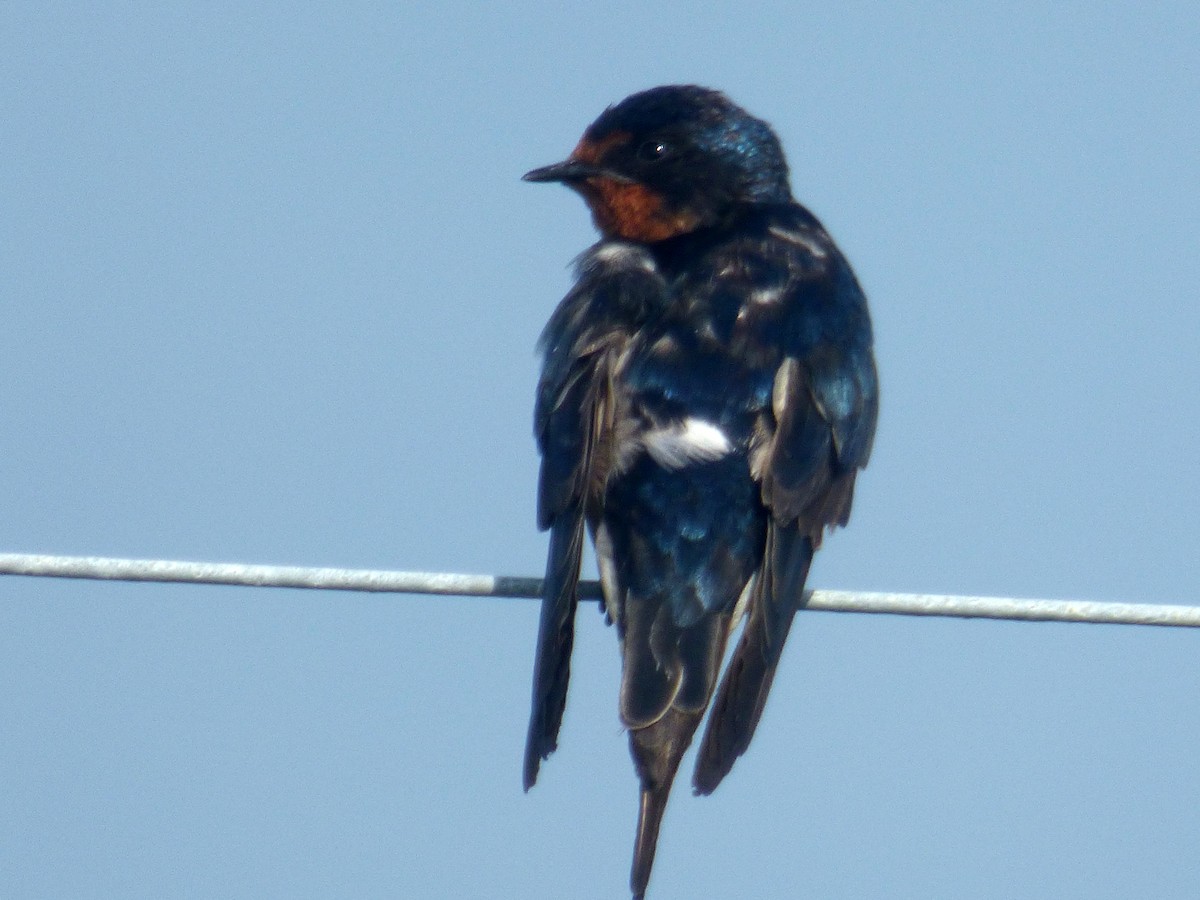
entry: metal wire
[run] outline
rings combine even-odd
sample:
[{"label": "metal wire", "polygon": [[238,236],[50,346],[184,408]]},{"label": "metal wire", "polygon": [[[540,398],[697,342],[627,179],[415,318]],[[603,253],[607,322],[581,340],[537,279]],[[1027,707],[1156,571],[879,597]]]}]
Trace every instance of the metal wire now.
[{"label": "metal wire", "polygon": [[[0,553],[0,575],[242,586],[514,598],[540,598],[542,580],[534,578],[459,574],[152,560]],[[818,590],[807,592],[806,608],[810,610],[970,618],[1190,627],[1200,627],[1200,606],[1118,603]],[[580,582],[580,599],[595,600],[601,596],[598,582]]]}]

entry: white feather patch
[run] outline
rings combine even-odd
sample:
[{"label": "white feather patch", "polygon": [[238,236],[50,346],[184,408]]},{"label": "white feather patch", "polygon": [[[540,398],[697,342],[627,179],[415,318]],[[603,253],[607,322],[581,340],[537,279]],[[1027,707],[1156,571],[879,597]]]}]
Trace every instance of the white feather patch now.
[{"label": "white feather patch", "polygon": [[619,241],[610,241],[597,246],[592,254],[592,258],[598,262],[617,268],[632,269],[640,269],[651,272],[655,271],[656,267],[652,258],[644,249],[635,245]]},{"label": "white feather patch", "polygon": [[783,295],[783,287],[771,287],[769,288],[762,288],[751,291],[748,298],[751,303],[756,304],[766,305],[778,302]]},{"label": "white feather patch", "polygon": [[815,259],[824,259],[827,254],[824,248],[819,244],[805,235],[776,226],[771,226],[768,230],[773,235],[781,239],[802,247],[808,251]]},{"label": "white feather patch", "polygon": [[677,469],[691,463],[714,461],[728,454],[734,447],[721,429],[712,423],[695,417],[689,417],[681,422],[646,432],[642,437],[642,442],[650,456],[660,465],[667,469]]},{"label": "white feather patch", "polygon": [[756,572],[747,582],[736,603],[729,625],[729,632],[732,633],[748,610],[749,602],[751,596],[758,577]]}]

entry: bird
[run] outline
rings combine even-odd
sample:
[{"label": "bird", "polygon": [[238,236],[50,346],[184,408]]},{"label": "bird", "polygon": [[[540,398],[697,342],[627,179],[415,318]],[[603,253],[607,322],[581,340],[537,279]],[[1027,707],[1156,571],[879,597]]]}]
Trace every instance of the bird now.
[{"label": "bird", "polygon": [[[636,93],[605,110],[586,130],[567,160],[525,173],[524,181],[562,183],[584,199],[601,238],[575,261],[575,284],[552,313],[538,343],[542,369],[535,394],[534,431],[541,458],[537,494],[537,525],[549,533],[523,775],[526,792],[536,783],[541,762],[555,750],[566,703],[585,530],[593,542],[607,620],[616,626],[622,658],[618,706],[639,781],[640,801],[629,885],[635,900],[647,891],[662,819],[677,769],[712,701],[693,772],[694,792],[706,796],[719,785],[755,734],[795,613],[803,606],[810,563],[827,530],[847,524],[857,475],[870,458],[880,400],[867,299],[848,262],[816,217],[793,198],[786,159],[775,131],[720,92],[695,85],[666,85]],[[744,617],[742,633],[718,687],[718,676],[731,634]]]}]

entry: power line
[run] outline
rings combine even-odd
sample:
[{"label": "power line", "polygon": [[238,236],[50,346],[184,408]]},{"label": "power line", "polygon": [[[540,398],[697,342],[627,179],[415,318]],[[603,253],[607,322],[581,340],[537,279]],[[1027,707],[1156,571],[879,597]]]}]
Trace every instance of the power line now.
[{"label": "power line", "polygon": [[[0,575],[265,587],[513,598],[540,598],[542,581],[537,578],[437,573],[109,558],[0,553]],[[1200,606],[1024,599],[989,597],[817,590],[808,592],[807,609],[824,611],[1017,620],[1190,627],[1200,627]],[[580,599],[595,600],[601,596],[598,582],[581,581]]]}]

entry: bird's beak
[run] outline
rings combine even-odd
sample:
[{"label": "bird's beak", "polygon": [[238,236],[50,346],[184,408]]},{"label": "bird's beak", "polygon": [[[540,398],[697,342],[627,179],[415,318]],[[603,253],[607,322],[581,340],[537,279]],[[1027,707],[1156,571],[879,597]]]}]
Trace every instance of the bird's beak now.
[{"label": "bird's beak", "polygon": [[522,176],[523,180],[530,182],[560,182],[569,185],[577,184],[590,178],[601,177],[624,183],[630,183],[632,179],[596,165],[586,163],[573,159],[568,159],[562,162],[535,169]]},{"label": "bird's beak", "polygon": [[569,159],[562,162],[535,169],[522,176],[523,180],[530,182],[578,182],[598,174],[595,167]]}]

